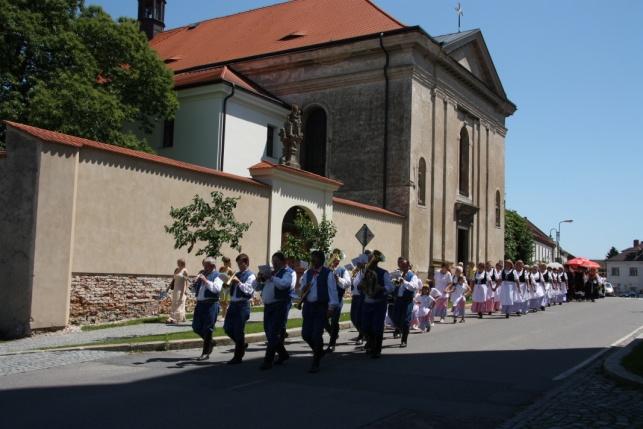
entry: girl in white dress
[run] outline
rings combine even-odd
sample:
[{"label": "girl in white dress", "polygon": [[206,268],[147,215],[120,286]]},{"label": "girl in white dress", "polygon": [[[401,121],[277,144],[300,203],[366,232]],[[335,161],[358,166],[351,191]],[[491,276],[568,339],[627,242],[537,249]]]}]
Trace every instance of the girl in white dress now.
[{"label": "girl in white dress", "polygon": [[184,259],[179,259],[177,262],[177,267],[174,271],[173,279],[168,289],[172,289],[172,301],[170,315],[166,323],[171,324],[178,324],[186,321],[185,313],[186,295],[186,283],[189,276],[186,267],[186,263]]},{"label": "girl in white dress", "polygon": [[460,317],[460,323],[465,323],[465,310],[466,298],[471,290],[467,284],[466,278],[462,275],[458,275],[456,283],[452,284],[448,291],[452,305],[453,319],[453,323],[456,323],[458,317]]},{"label": "girl in white dress", "polygon": [[478,269],[474,275],[472,282],[473,293],[472,294],[472,301],[473,301],[471,309],[472,313],[477,313],[479,318],[483,318],[483,313],[487,312],[488,304],[488,296],[490,289],[490,280],[485,268],[485,263],[478,263]]},{"label": "girl in white dress", "polygon": [[435,299],[431,295],[429,286],[423,286],[421,290],[421,294],[415,298],[415,301],[418,306],[418,313],[419,329],[423,332],[429,332],[432,324],[431,319],[431,313],[433,308],[435,304]]},{"label": "girl in white dress", "polygon": [[514,304],[515,290],[518,286],[517,279],[518,281],[517,275],[514,269],[513,261],[509,260],[505,260],[505,266],[501,273],[501,283],[499,295],[500,295],[500,300],[502,307],[502,311],[505,315],[506,318],[509,318]]},{"label": "girl in white dress", "polygon": [[436,304],[434,304],[433,308],[430,313],[429,317],[430,317],[431,326],[434,326],[435,309],[438,299],[442,298],[443,295],[440,291],[433,287],[433,282],[429,280],[430,294],[430,295],[434,300]]},{"label": "girl in white dress", "polygon": [[541,263],[538,269],[532,277],[532,281],[535,285],[536,301],[536,308],[540,308],[543,312],[545,309],[546,301],[547,297],[546,296],[543,272],[545,269],[545,265]]},{"label": "girl in white dress", "polygon": [[441,293],[441,297],[437,299],[434,311],[436,317],[440,318],[439,322],[442,323],[447,315],[447,310],[448,294],[447,290],[453,281],[453,277],[450,271],[450,267],[448,263],[443,263],[440,270],[434,274],[434,280],[435,288]]}]

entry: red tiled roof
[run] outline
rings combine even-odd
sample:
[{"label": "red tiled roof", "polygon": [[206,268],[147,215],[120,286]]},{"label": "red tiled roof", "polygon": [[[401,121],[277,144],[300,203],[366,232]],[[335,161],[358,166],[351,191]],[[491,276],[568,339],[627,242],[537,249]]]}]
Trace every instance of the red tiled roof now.
[{"label": "red tiled roof", "polygon": [[287,2],[248,11],[228,16],[203,21],[198,24],[178,28],[160,33],[149,42],[163,60],[174,59],[166,65],[176,71],[211,64],[219,64],[239,59],[374,34],[406,27],[368,0],[293,0]]},{"label": "red tiled roof", "polygon": [[532,233],[533,238],[537,241],[551,246],[555,246],[557,244],[553,240],[527,218],[523,218],[526,220],[529,228]]},{"label": "red tiled roof", "polygon": [[338,186],[343,186],[343,182],[332,179],[303,170],[279,164],[275,164],[271,162],[267,161],[262,161],[250,167],[249,168],[250,172],[257,171],[274,169],[286,172],[303,177],[318,181],[320,182]]},{"label": "red tiled roof", "polygon": [[333,197],[333,202],[339,204],[352,207],[369,211],[376,213],[400,218],[404,218],[404,216],[398,213],[379,207],[365,204],[350,200],[337,197]]},{"label": "red tiled roof", "polygon": [[226,66],[221,66],[190,72],[179,73],[174,76],[175,89],[220,82],[224,81],[236,85],[256,94],[275,99],[274,97],[257,85],[236,73]]},{"label": "red tiled roof", "polygon": [[252,179],[180,161],[144,152],[104,143],[56,132],[18,123],[7,121],[3,122],[8,126],[26,133],[46,142],[66,145],[78,148],[87,147],[99,150],[115,153],[156,163],[195,172],[202,173],[252,185],[261,187],[265,187],[266,185]]}]

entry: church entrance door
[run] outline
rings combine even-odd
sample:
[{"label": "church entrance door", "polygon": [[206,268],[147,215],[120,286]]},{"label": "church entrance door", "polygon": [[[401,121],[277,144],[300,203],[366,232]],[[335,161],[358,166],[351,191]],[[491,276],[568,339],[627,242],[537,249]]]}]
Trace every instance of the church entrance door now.
[{"label": "church entrance door", "polygon": [[457,256],[456,263],[463,262],[465,267],[467,267],[469,256],[469,228],[457,228]]}]

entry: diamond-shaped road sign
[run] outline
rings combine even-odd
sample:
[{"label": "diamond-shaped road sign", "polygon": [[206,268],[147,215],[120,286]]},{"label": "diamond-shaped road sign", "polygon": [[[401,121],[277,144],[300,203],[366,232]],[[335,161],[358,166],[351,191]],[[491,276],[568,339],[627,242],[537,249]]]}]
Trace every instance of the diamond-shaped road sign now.
[{"label": "diamond-shaped road sign", "polygon": [[362,246],[365,247],[371,242],[374,237],[374,233],[370,230],[366,224],[364,224],[359,230],[356,234],[355,236]]}]

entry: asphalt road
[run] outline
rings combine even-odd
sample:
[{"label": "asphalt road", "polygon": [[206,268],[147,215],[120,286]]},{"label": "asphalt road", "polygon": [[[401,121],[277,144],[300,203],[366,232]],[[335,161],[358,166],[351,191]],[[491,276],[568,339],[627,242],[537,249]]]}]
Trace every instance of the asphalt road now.
[{"label": "asphalt road", "polygon": [[354,332],[344,332],[337,352],[322,361],[322,372],[309,375],[310,353],[297,338],[287,346],[293,356],[285,365],[266,372],[258,371],[264,349],[258,345],[250,349],[244,364],[232,367],[222,364],[232,356],[228,350],[217,350],[209,363],[191,361],[198,351],[119,355],[88,362],[0,377],[0,427],[41,428],[191,427],[324,428],[363,427],[386,428],[491,428],[497,426],[559,384],[572,368],[643,325],[643,299],[608,298],[594,303],[573,303],[518,318],[491,317],[480,320],[470,317],[465,324],[436,325],[430,334],[415,334],[410,337],[408,348],[400,350],[388,334],[383,355],[379,361],[367,358],[346,341]]}]

